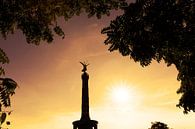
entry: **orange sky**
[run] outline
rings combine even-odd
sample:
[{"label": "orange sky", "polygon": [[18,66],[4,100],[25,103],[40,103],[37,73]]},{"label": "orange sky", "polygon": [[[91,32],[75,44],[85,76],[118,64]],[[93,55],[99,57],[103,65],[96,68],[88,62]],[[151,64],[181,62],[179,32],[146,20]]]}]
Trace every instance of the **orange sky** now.
[{"label": "orange sky", "polygon": [[[100,34],[101,28],[109,24],[110,19],[117,15],[113,13],[111,17],[103,17],[100,21],[93,18],[89,19],[85,16],[75,17],[62,25],[67,37],[63,40],[56,37],[55,42],[49,45],[45,43],[39,46],[29,45],[25,42],[24,36],[18,31],[15,35],[10,35],[7,40],[0,39],[0,47],[3,48],[10,58],[10,63],[5,66],[6,70],[6,76],[10,77],[17,81],[20,86],[16,91],[16,93],[12,99],[12,108],[14,111],[10,118],[12,124],[8,129],[72,129],[72,121],[80,119],[81,95],[81,80],[80,76],[82,67],[78,61],[88,61],[90,64],[88,71],[90,78],[89,82],[90,96],[90,112],[91,118],[99,121],[99,129],[142,129],[151,127],[151,122],[158,121],[164,122],[174,129],[194,129],[195,116],[193,112],[185,116],[180,109],[175,106],[178,102],[180,96],[175,93],[179,87],[180,83],[176,80],[177,72],[174,66],[168,67],[168,69],[164,63],[158,64],[154,61],[150,66],[143,68],[128,57],[123,57],[117,52],[110,53],[106,50],[109,48],[102,43],[106,37]],[[130,90],[130,98],[127,103],[121,104],[115,103],[111,97],[111,92],[113,88],[122,84],[126,85]]]}]

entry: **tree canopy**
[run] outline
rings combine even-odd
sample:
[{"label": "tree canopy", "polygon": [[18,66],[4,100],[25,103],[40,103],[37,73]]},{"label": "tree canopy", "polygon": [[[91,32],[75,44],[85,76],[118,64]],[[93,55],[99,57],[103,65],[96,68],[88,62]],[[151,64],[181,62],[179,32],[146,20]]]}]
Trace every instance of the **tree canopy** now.
[{"label": "tree canopy", "polygon": [[134,3],[131,3],[128,7],[124,9],[124,14],[111,21],[110,25],[102,30],[102,33],[107,35],[107,39],[105,40],[105,44],[109,46],[109,50],[112,51],[118,50],[123,56],[128,56],[136,62],[139,62],[143,67],[149,65],[153,59],[159,62],[163,59],[168,66],[173,65],[177,68],[178,72],[177,80],[181,81],[181,85],[177,92],[182,95],[177,106],[183,108],[185,113],[191,111],[195,112],[195,21],[194,8],[195,2],[191,0],[138,0]]},{"label": "tree canopy", "polygon": [[64,37],[64,33],[60,27],[57,22],[57,17],[62,17],[66,20],[70,19],[73,15],[78,15],[83,12],[87,13],[89,17],[96,15],[99,19],[103,14],[109,15],[111,9],[117,9],[126,5],[126,3],[122,0],[66,0],[46,0],[42,1],[38,0],[0,0],[0,32],[3,37],[6,38],[7,34],[12,33],[17,29],[21,30],[26,37],[28,43],[38,44],[42,41],[53,42],[53,34],[55,33],[60,36]]},{"label": "tree canopy", "polygon": [[[47,0],[43,1],[35,0],[0,0],[0,35],[6,39],[6,36],[11,33],[14,33],[16,29],[21,30],[25,36],[27,43],[38,45],[42,42],[40,41],[52,42],[54,34],[56,34],[64,38],[65,34],[58,24],[56,19],[63,16],[66,21],[75,15],[78,15],[83,12],[87,13],[89,17],[94,16],[100,19],[102,15],[108,15],[112,9],[120,9],[124,11],[124,14],[111,21],[110,25],[102,30],[102,34],[106,34],[107,38],[104,43],[110,46],[108,50],[113,51],[117,50],[124,56],[128,56],[136,62],[139,62],[143,67],[149,65],[153,59],[159,62],[163,59],[168,66],[175,65],[179,73],[177,79],[181,81],[181,85],[177,92],[182,95],[177,106],[184,108],[184,113],[188,113],[190,111],[195,111],[195,45],[194,41],[195,37],[195,33],[194,0],[138,0],[134,3],[130,3],[127,7],[125,0],[80,0],[82,1],[74,0]],[[3,64],[10,62],[8,58],[1,48],[0,50],[0,63]],[[1,65],[0,70],[0,75],[5,73]]]},{"label": "tree canopy", "polygon": [[[116,9],[122,8],[128,4],[123,0],[67,0],[46,0],[42,1],[38,0],[0,0],[0,35],[5,39],[9,33],[13,34],[17,30],[21,30],[25,36],[27,43],[38,45],[44,41],[49,43],[53,41],[54,33],[64,38],[65,36],[64,32],[58,24],[57,19],[60,17],[64,17],[65,21],[71,18],[75,15],[79,15],[83,12],[89,15],[87,16],[90,17],[95,16],[100,19],[102,15],[109,15],[111,10]],[[4,64],[10,62],[4,51],[0,48],[0,64]],[[0,75],[3,75],[5,73],[3,68],[4,67],[0,66]]]}]

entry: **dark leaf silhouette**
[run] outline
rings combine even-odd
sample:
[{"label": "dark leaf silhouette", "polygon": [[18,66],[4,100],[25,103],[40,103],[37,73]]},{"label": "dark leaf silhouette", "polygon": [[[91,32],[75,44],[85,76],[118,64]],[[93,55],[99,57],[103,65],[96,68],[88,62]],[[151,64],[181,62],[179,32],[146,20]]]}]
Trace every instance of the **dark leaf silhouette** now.
[{"label": "dark leaf silhouette", "polygon": [[109,15],[110,10],[121,8],[127,5],[125,1],[126,0],[84,0],[80,1],[76,0],[46,0],[42,1],[26,0],[27,1],[21,0],[0,0],[0,33],[5,39],[9,33],[14,33],[16,29],[21,30],[24,34],[28,43],[38,44],[42,41],[51,42],[53,41],[53,32],[60,36],[64,37],[64,33],[61,28],[57,24],[57,17],[64,17],[65,21],[71,18],[75,15],[79,15],[83,12],[87,13],[89,17],[94,16],[100,19],[102,15]]},{"label": "dark leaf silhouette", "polygon": [[10,97],[11,96],[15,93],[15,90],[18,85],[17,84],[15,81],[9,78],[0,78],[0,99],[1,103],[0,104],[6,107],[11,106]]},{"label": "dark leaf silhouette", "polygon": [[[2,65],[10,62],[9,61],[9,60],[5,52],[0,48],[0,64],[2,64]],[[5,72],[2,66],[0,66],[0,75],[4,75],[5,73]]]},{"label": "dark leaf silhouette", "polygon": [[[15,90],[18,85],[13,79],[7,78],[0,78],[0,129],[2,128],[1,125],[5,122],[6,118],[6,116],[11,114],[12,111],[2,111],[2,106],[6,107],[5,108],[12,105],[11,104],[10,98],[15,92]],[[5,123],[8,125],[10,125],[10,122],[8,121]]]},{"label": "dark leaf silhouette", "polygon": [[1,124],[5,122],[7,114],[6,116],[6,113],[3,112],[0,117],[0,120]]},{"label": "dark leaf silhouette", "polygon": [[10,121],[6,121],[6,124],[9,125],[12,123]]}]

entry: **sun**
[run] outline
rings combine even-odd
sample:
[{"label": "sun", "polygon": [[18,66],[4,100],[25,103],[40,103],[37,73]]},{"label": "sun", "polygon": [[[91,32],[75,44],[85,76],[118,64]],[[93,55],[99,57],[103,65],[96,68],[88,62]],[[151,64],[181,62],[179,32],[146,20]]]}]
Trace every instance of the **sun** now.
[{"label": "sun", "polygon": [[110,94],[111,92],[111,98],[114,103],[121,104],[125,104],[130,103],[133,99],[133,94],[131,90],[130,91],[130,86],[125,83],[118,83],[120,84],[116,84],[112,86],[111,90]]},{"label": "sun", "polygon": [[112,93],[112,97],[113,101],[117,102],[118,103],[124,103],[128,101],[129,99],[129,95],[130,97],[128,89],[125,87],[118,86],[118,87],[113,88]]}]

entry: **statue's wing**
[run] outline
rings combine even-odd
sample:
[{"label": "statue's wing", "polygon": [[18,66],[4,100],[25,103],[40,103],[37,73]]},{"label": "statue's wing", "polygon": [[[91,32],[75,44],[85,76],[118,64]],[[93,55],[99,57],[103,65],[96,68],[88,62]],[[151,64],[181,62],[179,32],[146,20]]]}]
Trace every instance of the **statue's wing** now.
[{"label": "statue's wing", "polygon": [[79,62],[85,67],[89,65],[89,63],[83,62]]},{"label": "statue's wing", "polygon": [[84,66],[85,64],[83,62],[79,62]]}]

